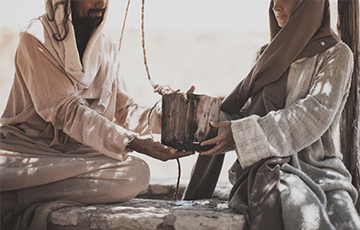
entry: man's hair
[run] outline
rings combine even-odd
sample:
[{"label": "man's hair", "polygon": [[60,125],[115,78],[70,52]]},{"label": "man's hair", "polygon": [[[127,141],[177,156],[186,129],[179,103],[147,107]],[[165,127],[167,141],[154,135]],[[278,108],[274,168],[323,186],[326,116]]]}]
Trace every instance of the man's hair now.
[{"label": "man's hair", "polygon": [[[68,23],[67,23],[70,13],[68,9],[68,4],[69,6],[70,2],[69,0],[62,0],[64,1],[60,1],[55,4],[54,8],[51,7],[52,11],[46,15],[49,21],[54,21],[55,19],[55,14],[56,10],[58,10],[60,5],[63,5],[64,15],[62,22],[61,22],[65,31],[65,32],[62,38],[61,35],[61,34],[54,32],[53,37],[56,41],[62,41],[67,37],[69,30]],[[52,6],[52,0],[48,0],[50,1],[50,5]]]}]

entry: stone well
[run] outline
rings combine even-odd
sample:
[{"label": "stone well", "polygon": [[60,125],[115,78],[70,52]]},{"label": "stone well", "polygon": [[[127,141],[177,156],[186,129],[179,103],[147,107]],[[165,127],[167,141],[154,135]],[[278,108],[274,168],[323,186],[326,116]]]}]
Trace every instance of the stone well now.
[{"label": "stone well", "polygon": [[[150,185],[148,189],[129,202],[116,204],[104,205],[93,205],[78,207],[70,207],[60,209],[51,213],[48,218],[48,230],[111,230],[119,229],[136,230],[150,230],[154,229],[175,230],[185,229],[204,230],[212,229],[217,230],[222,230],[243,229],[245,223],[245,219],[242,215],[234,213],[228,208],[226,188],[220,188],[216,190],[213,199],[192,201],[172,201],[172,194],[175,189],[172,185]],[[180,186],[180,197],[184,190],[184,186]]]}]

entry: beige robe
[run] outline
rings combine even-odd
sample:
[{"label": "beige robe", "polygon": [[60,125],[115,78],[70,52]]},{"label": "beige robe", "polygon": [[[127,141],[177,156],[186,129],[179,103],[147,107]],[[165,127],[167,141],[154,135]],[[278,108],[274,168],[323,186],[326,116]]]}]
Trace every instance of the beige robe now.
[{"label": "beige robe", "polygon": [[[1,191],[15,190],[54,182],[85,173],[108,164],[107,160],[102,163],[92,160],[86,164],[80,163],[87,167],[80,167],[78,162],[88,158],[99,157],[108,159],[116,164],[126,159],[127,153],[126,146],[134,138],[137,133],[147,133],[147,117],[148,109],[140,107],[133,102],[127,93],[122,82],[117,81],[114,77],[111,95],[107,109],[101,114],[91,108],[90,100],[82,97],[62,69],[37,39],[30,34],[24,32],[21,36],[20,43],[16,55],[16,72],[14,81],[7,106],[1,119],[1,149],[9,151],[2,151],[1,158]],[[159,121],[156,117],[157,113],[153,113],[153,125],[159,127]],[[28,155],[24,160],[24,154]],[[155,131],[160,129],[155,127]]]},{"label": "beige robe", "polygon": [[[6,108],[1,118],[0,137],[0,192],[16,191],[18,196],[17,213],[31,206],[56,200],[80,203],[105,203],[122,202],[130,200],[147,187],[150,177],[150,172],[147,164],[139,158],[128,156],[127,144],[138,134],[146,134],[149,108],[139,107],[130,97],[121,76],[118,76],[117,49],[115,44],[98,29],[93,34],[86,48],[82,62],[80,61],[76,46],[73,27],[71,26],[67,37],[61,42],[55,41],[52,36],[53,24],[45,14],[38,19],[34,19],[22,33],[16,54],[15,63],[16,70],[13,84]],[[155,110],[151,115],[152,132],[159,133],[161,124],[159,110]],[[43,229],[38,225],[34,225],[32,229]],[[56,207],[64,206],[56,203]],[[47,207],[48,212],[52,209]]]}]

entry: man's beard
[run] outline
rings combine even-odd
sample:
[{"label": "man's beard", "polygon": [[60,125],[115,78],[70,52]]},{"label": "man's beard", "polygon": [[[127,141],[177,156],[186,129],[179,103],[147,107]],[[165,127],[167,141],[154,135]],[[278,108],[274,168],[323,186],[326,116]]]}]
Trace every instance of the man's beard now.
[{"label": "man's beard", "polygon": [[[86,20],[88,20],[88,23],[93,26],[96,27],[98,27],[101,23],[103,20],[105,12],[105,9],[100,10],[94,9],[89,9],[88,14],[86,17]],[[100,12],[102,13],[100,17],[92,17],[91,14],[96,13],[100,13]]]},{"label": "man's beard", "polygon": [[[83,31],[84,32],[88,32],[93,30],[101,24],[104,18],[105,9],[102,10],[90,9],[85,17],[73,17],[73,23],[75,27]],[[101,16],[95,16],[93,15],[100,12],[102,12]]]},{"label": "man's beard", "polygon": [[80,28],[81,28],[86,31],[91,31],[100,25],[103,20],[103,16],[99,17],[92,17],[88,15],[88,16],[82,18],[78,18],[75,22],[74,20],[74,26]]}]

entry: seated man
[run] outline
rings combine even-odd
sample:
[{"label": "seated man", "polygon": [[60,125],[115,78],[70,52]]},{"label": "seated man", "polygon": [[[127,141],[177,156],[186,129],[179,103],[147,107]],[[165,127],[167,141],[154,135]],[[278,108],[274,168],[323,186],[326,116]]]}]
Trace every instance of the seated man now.
[{"label": "seated man", "polygon": [[[186,156],[193,152],[179,152],[152,139],[141,135],[147,132],[147,115],[150,109],[140,107],[130,98],[122,81],[118,76],[117,47],[102,32],[107,12],[108,0],[67,1],[55,0],[46,0],[46,13],[33,21],[22,31],[15,61],[16,71],[13,85],[6,108],[1,119],[0,135],[1,183],[1,209],[2,229],[6,229],[20,216],[24,216],[32,210],[36,210],[33,223],[24,223],[27,218],[23,218],[23,226],[26,230],[31,225],[33,229],[46,228],[46,211],[67,205],[89,204],[123,202],[128,201],[148,186],[150,176],[147,164],[141,159],[127,155],[132,150],[164,161]],[[158,111],[153,113],[151,119],[154,133],[160,131],[161,117]],[[45,223],[38,220],[43,214]]]}]

